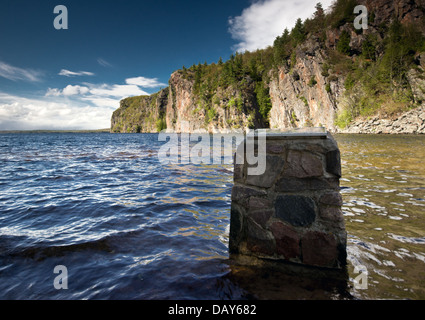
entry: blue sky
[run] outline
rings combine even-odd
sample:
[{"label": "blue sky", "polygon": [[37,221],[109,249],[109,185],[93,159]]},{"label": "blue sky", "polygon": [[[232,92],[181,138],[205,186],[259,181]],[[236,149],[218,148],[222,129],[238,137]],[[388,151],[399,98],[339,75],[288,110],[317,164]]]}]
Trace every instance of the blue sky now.
[{"label": "blue sky", "polygon": [[[180,0],[138,0],[102,0],[67,0],[1,0],[0,5],[0,130],[69,129],[92,129],[109,128],[111,113],[119,107],[119,101],[125,97],[153,93],[166,86],[171,73],[184,65],[188,67],[199,62],[216,62],[221,56],[225,61],[235,51],[253,50],[271,45],[276,36],[282,33],[285,27],[292,28],[297,17],[304,19],[312,15],[317,0]],[[57,5],[65,5],[68,10],[68,30],[55,30],[53,23],[57,15],[52,12]],[[330,4],[331,0],[321,1],[325,8]]]}]

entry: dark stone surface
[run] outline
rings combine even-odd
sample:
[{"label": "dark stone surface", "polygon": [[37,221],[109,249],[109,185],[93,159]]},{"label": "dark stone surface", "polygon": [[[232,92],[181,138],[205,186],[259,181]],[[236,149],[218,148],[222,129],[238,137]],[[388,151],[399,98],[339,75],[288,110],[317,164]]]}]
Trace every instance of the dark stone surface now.
[{"label": "dark stone surface", "polygon": [[251,197],[249,201],[249,208],[250,210],[259,209],[267,209],[272,207],[271,201],[269,199],[256,197]]},{"label": "dark stone surface", "polygon": [[332,234],[328,234],[315,231],[307,232],[302,238],[301,242],[303,261],[305,264],[323,267],[335,267],[338,263],[338,259],[339,255],[337,246],[337,242],[335,238]]},{"label": "dark stone surface", "polygon": [[289,223],[293,226],[298,227],[305,227],[311,225],[315,221],[316,217],[315,203],[312,199],[304,196],[297,196],[279,196],[276,200],[275,207],[276,217],[284,221]]},{"label": "dark stone surface", "polygon": [[341,169],[341,159],[340,152],[338,149],[328,152],[326,155],[326,171],[340,178],[342,176]]},{"label": "dark stone surface", "polygon": [[323,190],[328,189],[339,190],[339,179],[337,178],[334,179],[330,178],[313,178],[315,179],[310,179],[308,183],[308,190]]},{"label": "dark stone surface", "polygon": [[241,165],[235,164],[234,169],[234,182],[243,183],[244,183],[244,177],[245,179],[244,170],[244,165]]},{"label": "dark stone surface", "polygon": [[240,209],[234,204],[232,204],[231,209],[230,223],[229,244],[229,251],[232,253],[238,253],[238,246],[243,235],[242,230],[242,214],[240,213]]},{"label": "dark stone surface", "polygon": [[254,221],[262,227],[265,228],[267,224],[267,223],[272,216],[274,212],[273,210],[269,209],[264,209],[262,210],[256,210],[250,213],[250,215]]},{"label": "dark stone surface", "polygon": [[278,255],[283,255],[285,259],[289,260],[300,257],[300,239],[295,229],[280,222],[274,222],[270,227],[276,242],[276,251]]},{"label": "dark stone surface", "polygon": [[279,192],[292,192],[303,191],[307,189],[308,189],[308,180],[299,179],[293,178],[287,178],[285,177],[277,181],[276,186],[276,191]]},{"label": "dark stone surface", "polygon": [[338,179],[328,178],[313,178],[307,179],[291,178],[286,177],[279,179],[276,183],[276,192],[302,192],[308,190],[323,190],[327,189],[334,190],[339,190],[339,183]]}]

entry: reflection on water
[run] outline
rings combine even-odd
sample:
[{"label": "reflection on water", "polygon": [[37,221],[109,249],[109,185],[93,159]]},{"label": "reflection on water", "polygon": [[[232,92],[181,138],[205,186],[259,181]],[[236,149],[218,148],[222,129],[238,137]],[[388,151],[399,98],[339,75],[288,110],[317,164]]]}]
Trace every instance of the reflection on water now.
[{"label": "reflection on water", "polygon": [[[267,262],[248,267],[237,257],[228,257],[229,216],[233,181],[232,165],[160,165],[157,156],[160,145],[156,135],[84,134],[13,134],[0,136],[0,299],[350,299],[354,298],[367,299],[425,299],[425,169],[423,165],[425,136],[378,136],[336,135],[342,153],[343,175],[341,186],[344,202],[343,208],[348,234],[348,272],[329,273],[287,265],[277,268],[275,264]],[[66,265],[69,271],[69,290],[59,291],[53,288],[53,270],[56,265]],[[352,282],[360,275],[353,270],[357,266],[364,266],[368,273],[367,290],[356,289]]]},{"label": "reflection on water", "polygon": [[425,156],[425,136],[336,135],[342,155],[343,177],[341,183],[344,202],[343,209],[348,235],[348,256],[350,277],[355,279],[354,266],[361,265],[366,266],[368,273],[368,290],[353,290],[353,294],[360,298],[399,299],[403,298],[416,299],[425,299],[425,171],[423,163]]}]

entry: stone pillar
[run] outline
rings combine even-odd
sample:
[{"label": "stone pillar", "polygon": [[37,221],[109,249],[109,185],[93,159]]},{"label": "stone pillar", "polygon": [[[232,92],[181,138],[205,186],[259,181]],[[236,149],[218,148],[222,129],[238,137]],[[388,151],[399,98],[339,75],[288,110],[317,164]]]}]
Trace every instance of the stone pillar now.
[{"label": "stone pillar", "polygon": [[[238,254],[276,260],[284,260],[305,265],[340,269],[346,265],[346,234],[344,220],[341,208],[342,202],[339,185],[341,174],[340,152],[336,142],[330,133],[318,130],[310,132],[276,133],[268,132],[266,142],[266,172],[259,176],[247,176],[248,164],[235,164],[232,197],[230,235],[229,245],[231,254]],[[238,153],[243,151],[246,141],[238,149]]]}]

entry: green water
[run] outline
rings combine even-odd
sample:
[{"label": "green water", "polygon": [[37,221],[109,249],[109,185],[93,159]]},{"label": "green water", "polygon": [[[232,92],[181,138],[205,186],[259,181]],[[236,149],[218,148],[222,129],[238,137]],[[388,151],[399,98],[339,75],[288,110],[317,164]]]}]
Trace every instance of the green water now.
[{"label": "green water", "polygon": [[341,183],[344,202],[343,209],[348,236],[348,270],[351,281],[360,275],[354,272],[354,267],[361,265],[367,269],[367,288],[358,289],[354,287],[350,290],[353,296],[363,299],[425,299],[425,169],[424,165],[425,151],[425,136],[416,136],[344,135],[335,135],[342,155],[343,176]]}]

